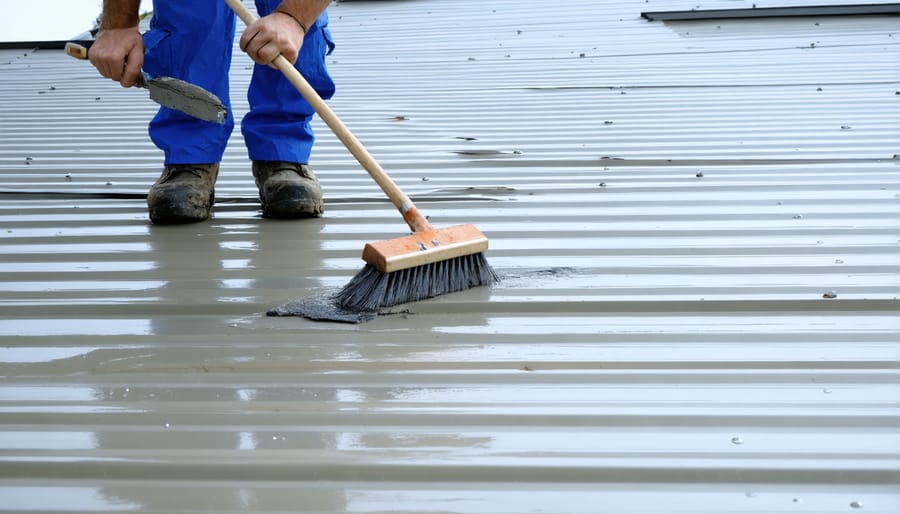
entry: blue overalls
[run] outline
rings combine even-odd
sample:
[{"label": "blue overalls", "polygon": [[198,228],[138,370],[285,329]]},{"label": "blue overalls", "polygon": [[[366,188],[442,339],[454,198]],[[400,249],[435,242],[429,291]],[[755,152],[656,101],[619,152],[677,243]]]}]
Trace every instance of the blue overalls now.
[{"label": "blue overalls", "polygon": [[[228,109],[228,116],[224,124],[205,122],[168,108],[161,108],[148,127],[151,140],[165,153],[165,164],[199,164],[220,162],[234,125],[229,94],[229,71],[235,40],[236,17],[223,0],[153,0],[154,12],[149,31],[144,34],[145,54],[144,71],[153,76],[170,76],[190,82],[206,89],[219,97]],[[308,164],[314,138],[309,122],[315,112],[279,70],[259,65],[254,65],[248,96],[250,111],[242,120],[241,129],[251,160],[285,161]],[[327,25],[327,13],[323,13],[314,26],[310,27],[303,43],[296,66],[317,92],[326,100],[334,94],[334,84],[325,67],[325,57],[334,47]],[[255,0],[260,17],[271,13],[281,0]]]}]

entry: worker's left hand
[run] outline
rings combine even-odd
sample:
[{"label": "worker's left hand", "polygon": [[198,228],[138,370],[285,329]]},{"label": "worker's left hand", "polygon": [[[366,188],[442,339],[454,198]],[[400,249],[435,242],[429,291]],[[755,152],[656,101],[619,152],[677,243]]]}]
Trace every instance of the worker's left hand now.
[{"label": "worker's left hand", "polygon": [[272,63],[278,55],[283,55],[292,65],[297,61],[305,34],[299,24],[289,15],[279,12],[275,12],[263,17],[247,26],[241,37],[239,44],[240,48],[249,55],[254,62],[276,68]]}]

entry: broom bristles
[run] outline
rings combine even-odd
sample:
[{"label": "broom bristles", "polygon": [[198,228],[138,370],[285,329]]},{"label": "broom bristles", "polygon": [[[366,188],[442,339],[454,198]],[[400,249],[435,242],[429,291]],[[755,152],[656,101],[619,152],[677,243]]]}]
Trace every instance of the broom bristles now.
[{"label": "broom bristles", "polygon": [[350,281],[335,297],[336,303],[344,308],[355,311],[376,311],[381,308],[425,299],[474,287],[490,285],[498,280],[498,276],[488,263],[484,253],[477,253],[387,273],[382,272],[368,264],[359,272]]}]

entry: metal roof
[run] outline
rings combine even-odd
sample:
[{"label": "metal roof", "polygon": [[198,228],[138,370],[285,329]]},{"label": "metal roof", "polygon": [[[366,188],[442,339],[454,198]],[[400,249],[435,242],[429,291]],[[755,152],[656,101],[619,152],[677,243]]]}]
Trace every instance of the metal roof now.
[{"label": "metal roof", "polygon": [[[415,2],[343,2],[331,6],[331,27],[339,46],[328,62],[339,88],[331,106],[437,226],[472,222],[492,239],[488,259],[505,278],[500,284],[394,308],[367,324],[345,325],[263,315],[272,306],[344,285],[361,266],[358,256],[365,241],[400,236],[405,226],[371,181],[322,124],[312,162],[327,194],[324,218],[286,223],[260,219],[243,143],[237,130],[223,162],[214,220],[190,226],[158,227],[147,223],[143,196],[159,171],[161,157],[144,132],[155,107],[137,91],[121,89],[59,51],[0,50],[0,512],[693,512],[895,512],[899,509],[898,319],[900,34],[896,17],[842,17],[662,23],[642,20],[639,12],[693,8],[695,3],[576,0],[552,4],[511,0],[422,0]],[[237,54],[231,78],[236,111],[244,110],[249,59]],[[701,8],[749,7],[749,2],[722,1]]]}]

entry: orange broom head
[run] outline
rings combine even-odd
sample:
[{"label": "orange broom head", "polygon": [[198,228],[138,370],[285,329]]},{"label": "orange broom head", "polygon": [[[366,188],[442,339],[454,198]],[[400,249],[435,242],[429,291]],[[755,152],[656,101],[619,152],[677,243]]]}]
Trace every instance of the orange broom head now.
[{"label": "orange broom head", "polygon": [[390,273],[396,271],[483,252],[488,248],[488,238],[473,225],[467,224],[445,228],[416,232],[407,236],[366,244],[363,251],[362,260],[383,273]]}]

